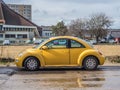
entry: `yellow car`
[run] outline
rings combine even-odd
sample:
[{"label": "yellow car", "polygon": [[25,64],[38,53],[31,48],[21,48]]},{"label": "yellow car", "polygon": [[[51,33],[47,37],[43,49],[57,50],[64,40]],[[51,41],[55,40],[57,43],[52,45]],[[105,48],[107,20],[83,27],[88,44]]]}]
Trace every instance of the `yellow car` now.
[{"label": "yellow car", "polygon": [[82,67],[87,70],[91,70],[96,69],[98,65],[103,65],[105,60],[103,55],[98,51],[94,49],[93,48],[93,47],[83,40],[79,38],[70,36],[60,36],[56,37],[53,37],[43,42],[39,45],[31,49],[28,49],[24,51],[17,56],[15,60],[16,65],[19,67],[23,67],[27,70],[37,70],[41,67],[57,66],[77,66]]}]

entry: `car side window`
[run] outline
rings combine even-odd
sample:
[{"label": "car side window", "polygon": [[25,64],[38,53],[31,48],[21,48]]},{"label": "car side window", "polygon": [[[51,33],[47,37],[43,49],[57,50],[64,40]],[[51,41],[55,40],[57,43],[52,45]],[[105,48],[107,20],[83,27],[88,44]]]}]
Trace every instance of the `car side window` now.
[{"label": "car side window", "polygon": [[71,48],[84,48],[86,47],[82,44],[74,40],[71,40]]},{"label": "car side window", "polygon": [[57,40],[53,40],[47,43],[46,45],[48,48],[55,49],[66,48],[67,46],[67,40],[65,39],[55,39]]}]

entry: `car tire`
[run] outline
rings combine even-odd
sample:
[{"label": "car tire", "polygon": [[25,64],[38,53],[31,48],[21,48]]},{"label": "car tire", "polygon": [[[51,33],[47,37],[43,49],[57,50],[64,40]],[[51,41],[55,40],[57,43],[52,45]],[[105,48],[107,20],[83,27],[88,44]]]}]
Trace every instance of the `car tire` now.
[{"label": "car tire", "polygon": [[86,70],[93,70],[97,69],[98,63],[98,61],[96,57],[92,56],[89,56],[85,58],[83,62],[83,68]]},{"label": "car tire", "polygon": [[38,70],[40,66],[40,62],[38,61],[39,60],[34,57],[29,57],[25,60],[24,65],[25,69],[30,71],[34,71]]}]

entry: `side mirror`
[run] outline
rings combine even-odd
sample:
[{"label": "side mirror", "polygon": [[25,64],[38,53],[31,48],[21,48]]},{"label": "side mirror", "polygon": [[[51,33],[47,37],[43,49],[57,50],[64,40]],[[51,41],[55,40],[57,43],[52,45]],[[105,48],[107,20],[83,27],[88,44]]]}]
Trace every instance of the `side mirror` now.
[{"label": "side mirror", "polygon": [[42,49],[45,50],[49,48],[47,46],[43,46]]}]

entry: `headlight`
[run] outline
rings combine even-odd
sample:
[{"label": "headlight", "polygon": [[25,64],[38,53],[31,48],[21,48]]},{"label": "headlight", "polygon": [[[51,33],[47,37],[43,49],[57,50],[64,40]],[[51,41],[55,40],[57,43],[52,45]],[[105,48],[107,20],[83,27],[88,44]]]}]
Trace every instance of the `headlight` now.
[{"label": "headlight", "polygon": [[19,60],[15,60],[15,62],[19,62]]},{"label": "headlight", "polygon": [[20,57],[27,53],[26,51],[23,51],[19,53],[18,56],[19,57]]},{"label": "headlight", "polygon": [[20,53],[19,52],[18,57],[24,56],[23,55],[27,52],[24,51]]},{"label": "headlight", "polygon": [[18,54],[18,56],[20,57],[24,54],[22,53]]}]

